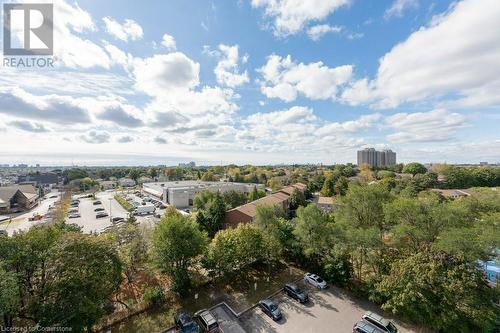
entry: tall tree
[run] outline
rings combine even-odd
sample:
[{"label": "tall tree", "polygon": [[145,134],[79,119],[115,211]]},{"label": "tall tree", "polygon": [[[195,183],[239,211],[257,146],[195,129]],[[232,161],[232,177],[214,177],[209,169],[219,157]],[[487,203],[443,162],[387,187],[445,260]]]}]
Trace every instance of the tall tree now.
[{"label": "tall tree", "polygon": [[50,259],[46,268],[45,291],[40,310],[41,316],[40,325],[45,326],[51,326],[56,325],[72,327],[75,331],[82,331],[85,327],[90,333],[95,322],[105,313],[104,306],[110,299],[112,294],[118,289],[121,279],[121,263],[116,252],[111,243],[100,237],[69,233],[51,250]]},{"label": "tall tree", "polygon": [[381,307],[403,317],[420,323],[424,323],[442,332],[490,332],[500,312],[494,304],[495,298],[495,291],[487,286],[484,276],[474,265],[442,253],[421,252],[397,261],[391,267],[390,274],[384,277],[376,288],[384,302]]},{"label": "tall tree", "polygon": [[153,236],[153,249],[156,265],[161,269],[169,274],[173,281],[173,290],[181,294],[185,294],[190,287],[191,281],[189,273],[189,269],[198,259],[199,255],[203,253],[207,244],[207,235],[198,229],[198,225],[185,216],[179,215],[165,216],[155,230]]},{"label": "tall tree", "polygon": [[16,274],[12,272],[4,270],[3,264],[0,260],[0,314],[3,318],[4,326],[6,328],[11,328],[13,323],[13,318],[18,314],[21,303],[21,299],[20,299],[18,282]]},{"label": "tall tree", "polygon": [[383,204],[390,201],[392,197],[391,196],[387,189],[379,185],[376,184],[372,185],[355,185],[350,187],[345,197],[342,198],[340,208],[337,214],[340,220],[346,224],[350,224],[356,227],[364,228],[377,227],[382,239],[384,232],[389,229],[385,222],[383,210]]},{"label": "tall tree", "polygon": [[333,229],[328,216],[321,211],[315,204],[310,204],[306,207],[299,207],[297,211],[297,216],[294,221],[295,225],[294,234],[304,250],[306,256],[314,257],[318,261],[327,254],[328,251],[333,247],[332,234]]},{"label": "tall tree", "polygon": [[427,170],[424,165],[421,164],[416,162],[411,162],[413,163],[409,163],[404,166],[402,171],[405,173],[409,173],[413,175],[414,176],[417,174],[424,174],[428,171]]}]

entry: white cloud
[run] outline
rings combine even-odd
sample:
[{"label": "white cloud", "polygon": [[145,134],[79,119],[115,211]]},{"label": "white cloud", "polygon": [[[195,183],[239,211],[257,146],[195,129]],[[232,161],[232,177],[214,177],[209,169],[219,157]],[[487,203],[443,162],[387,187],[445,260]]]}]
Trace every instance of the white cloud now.
[{"label": "white cloud", "polygon": [[313,110],[309,108],[301,106],[294,106],[287,110],[277,111],[266,113],[256,113],[249,116],[244,121],[244,123],[257,125],[262,124],[270,124],[274,126],[278,126],[287,125],[295,123],[305,123],[317,120],[316,116],[313,114]]},{"label": "white cloud", "polygon": [[317,130],[317,134],[321,135],[325,135],[335,133],[344,132],[351,133],[366,130],[372,128],[382,117],[382,115],[378,113],[360,116],[358,119],[342,122],[343,123],[335,122],[329,123],[321,127]]},{"label": "white cloud", "polygon": [[110,137],[109,133],[105,132],[98,132],[94,130],[93,130],[83,135],[79,135],[79,139],[87,143],[95,144],[99,144],[106,143],[110,141]]},{"label": "white cloud", "polygon": [[85,69],[95,67],[109,68],[110,64],[110,59],[102,47],[87,38],[84,34],[90,32],[94,32],[98,30],[90,14],[86,11],[80,8],[77,3],[69,4],[64,1],[59,1],[54,6],[54,23],[54,55],[57,57],[56,66],[64,66],[72,68],[83,68]]},{"label": "white cloud", "polygon": [[290,55],[284,58],[277,55],[272,55],[267,58],[267,63],[257,71],[262,74],[263,79],[261,83],[261,92],[269,98],[279,98],[288,102],[295,100],[299,93],[313,100],[324,100],[329,99],[336,100],[338,89],[351,80],[353,66],[347,65],[331,68],[325,65],[321,61],[307,64],[293,62]]},{"label": "white cloud", "polygon": [[404,14],[403,13],[405,10],[418,8],[419,2],[418,4],[418,0],[394,0],[394,1],[390,7],[385,11],[384,16],[385,19],[388,19],[392,17],[400,17]]},{"label": "white cloud", "polygon": [[239,62],[245,63],[248,56],[243,56],[240,60],[239,53],[239,46],[237,45],[230,46],[228,45],[220,44],[218,48],[220,52],[220,59],[215,68],[214,71],[218,83],[232,88],[239,86],[250,81],[246,70],[240,73],[239,66]]},{"label": "white cloud", "polygon": [[140,40],[143,36],[143,29],[138,23],[131,19],[125,19],[123,23],[119,23],[119,22],[110,17],[104,17],[103,20],[104,21],[107,33],[122,41],[126,42],[130,39],[131,40]]},{"label": "white cloud", "polygon": [[273,20],[273,28],[275,36],[283,37],[297,33],[303,29],[311,22],[324,20],[333,12],[339,8],[350,3],[350,0],[252,0],[252,6],[255,8],[264,8],[265,16]]},{"label": "white cloud", "polygon": [[405,113],[399,113],[385,118],[387,126],[397,131],[387,136],[387,140],[391,142],[403,143],[412,142],[425,142],[446,141],[452,139],[458,130],[466,127],[466,118],[462,115],[458,113],[452,113],[444,109],[437,109],[427,112]]},{"label": "white cloud", "polygon": [[332,32],[338,33],[342,31],[342,27],[338,26],[334,26],[327,24],[322,24],[320,25],[316,25],[309,28],[307,32],[308,36],[314,41],[318,41],[326,34]]},{"label": "white cloud", "polygon": [[68,125],[77,124],[86,124],[92,122],[88,111],[72,98],[68,96],[59,96],[55,95],[39,96],[33,95],[19,88],[13,89],[0,89],[0,114],[8,115],[14,117],[34,120],[47,121],[55,123]]},{"label": "white cloud", "polygon": [[117,142],[122,143],[129,143],[134,141],[134,138],[130,136],[126,135],[126,136],[119,137],[117,140]]},{"label": "white cloud", "polygon": [[189,58],[185,54],[178,52],[166,54],[157,54],[152,57],[143,59],[136,59],[134,66],[133,72],[136,79],[136,88],[152,96],[158,96],[164,94],[170,94],[174,90],[188,90],[195,87],[199,84],[199,75],[200,65]]},{"label": "white cloud", "polygon": [[164,138],[158,136],[154,138],[154,142],[158,144],[167,144],[168,142],[169,141]]},{"label": "white cloud", "polygon": [[175,51],[176,49],[176,42],[173,36],[172,36],[168,34],[164,34],[162,38],[161,44],[168,50]]},{"label": "white cloud", "polygon": [[[439,104],[459,106],[495,105],[499,103],[498,90],[500,83],[500,29],[494,29],[500,19],[500,8],[496,0],[464,0],[453,5],[447,13],[434,17],[429,25],[413,33],[403,42],[397,45],[381,58],[376,78],[371,81],[364,80],[356,83],[352,89],[347,89],[342,96],[343,100],[351,104],[359,104],[369,101],[374,107],[389,108],[396,107],[406,102],[426,101],[435,102],[439,99]],[[364,89],[358,90],[358,86]]]},{"label": "white cloud", "polygon": [[38,123],[34,123],[27,121],[22,120],[18,120],[16,121],[12,121],[7,124],[11,127],[14,127],[21,130],[29,132],[37,133],[48,132],[49,130],[42,124]]}]

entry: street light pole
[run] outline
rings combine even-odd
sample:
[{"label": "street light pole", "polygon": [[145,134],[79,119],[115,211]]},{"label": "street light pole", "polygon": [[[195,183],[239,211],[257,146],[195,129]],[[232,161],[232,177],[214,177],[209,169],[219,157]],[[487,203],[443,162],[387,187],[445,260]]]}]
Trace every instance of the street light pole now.
[{"label": "street light pole", "polygon": [[112,223],[112,198],[109,198],[110,210],[110,223]]}]

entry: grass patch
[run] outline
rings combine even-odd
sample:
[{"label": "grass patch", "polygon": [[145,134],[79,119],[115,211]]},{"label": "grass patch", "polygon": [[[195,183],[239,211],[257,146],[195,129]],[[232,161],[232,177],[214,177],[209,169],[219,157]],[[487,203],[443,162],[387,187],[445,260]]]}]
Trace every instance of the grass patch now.
[{"label": "grass patch", "polygon": [[115,200],[126,210],[130,212],[132,212],[134,208],[134,206],[128,202],[125,198],[117,194],[114,197]]}]

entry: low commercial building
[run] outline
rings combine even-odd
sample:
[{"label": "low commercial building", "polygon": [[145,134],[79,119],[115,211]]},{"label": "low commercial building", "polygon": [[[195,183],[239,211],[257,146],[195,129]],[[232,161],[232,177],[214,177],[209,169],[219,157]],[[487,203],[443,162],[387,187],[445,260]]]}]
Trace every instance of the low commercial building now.
[{"label": "low commercial building", "polygon": [[250,223],[255,219],[258,205],[276,205],[283,209],[286,215],[290,210],[290,206],[291,196],[294,190],[297,189],[304,192],[307,186],[301,183],[298,183],[293,185],[286,187],[279,191],[271,194],[264,197],[241,206],[237,207],[226,212],[224,221],[225,227],[235,227],[241,223]]},{"label": "low commercial building", "polygon": [[30,185],[16,185],[14,186],[0,187],[0,214],[6,214],[19,212],[33,208],[37,203],[38,195],[38,191],[34,186]]},{"label": "low commercial building", "polygon": [[176,206],[178,208],[187,208],[193,205],[194,197],[200,192],[207,190],[225,192],[233,190],[247,194],[251,192],[255,187],[259,189],[264,189],[264,185],[260,184],[239,183],[231,182],[219,182],[197,181],[173,181],[169,182],[165,182],[143,183],[143,191],[148,194],[168,204]]},{"label": "low commercial building", "polygon": [[133,179],[124,177],[125,178],[120,178],[119,181],[118,180],[120,186],[125,187],[132,187],[136,185],[136,183]]}]

